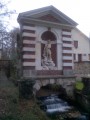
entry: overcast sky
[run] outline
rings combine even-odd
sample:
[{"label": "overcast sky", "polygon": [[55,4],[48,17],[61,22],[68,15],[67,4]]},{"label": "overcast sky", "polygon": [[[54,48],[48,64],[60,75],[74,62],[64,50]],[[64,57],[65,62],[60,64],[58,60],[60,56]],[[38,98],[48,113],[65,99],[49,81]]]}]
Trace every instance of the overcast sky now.
[{"label": "overcast sky", "polygon": [[[65,14],[79,24],[77,27],[84,33],[88,36],[89,36],[90,30],[90,0],[11,0],[11,2],[9,6],[9,9],[15,9],[17,13],[23,12],[39,8],[47,6],[52,5]],[[13,26],[16,26],[16,22],[17,16],[13,16],[13,22],[11,22],[12,27]]]}]

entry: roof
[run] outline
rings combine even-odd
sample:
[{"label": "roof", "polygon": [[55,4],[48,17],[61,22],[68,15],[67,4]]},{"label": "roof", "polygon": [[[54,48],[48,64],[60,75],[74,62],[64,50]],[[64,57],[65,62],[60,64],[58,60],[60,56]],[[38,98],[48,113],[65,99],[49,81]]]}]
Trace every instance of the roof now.
[{"label": "roof", "polygon": [[78,24],[73,20],[63,13],[53,6],[51,6],[53,5],[49,6],[37,9],[25,12],[19,14],[18,19],[18,21],[24,18],[32,19],[30,18],[37,20],[39,20],[40,17],[48,15],[48,14],[54,17],[55,18],[59,21],[60,21],[60,24],[65,24],[73,26],[77,26]]}]

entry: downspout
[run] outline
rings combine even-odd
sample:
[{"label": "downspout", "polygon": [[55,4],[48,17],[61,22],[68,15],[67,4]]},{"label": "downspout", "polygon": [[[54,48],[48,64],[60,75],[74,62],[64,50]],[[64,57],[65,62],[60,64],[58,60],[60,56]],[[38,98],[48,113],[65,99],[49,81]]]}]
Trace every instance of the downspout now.
[{"label": "downspout", "polygon": [[[90,33],[89,33],[89,62],[90,62]],[[87,75],[90,77],[90,74]],[[90,64],[90,63],[89,63]]]},{"label": "downspout", "polygon": [[[90,33],[89,33],[89,57],[90,57]],[[90,58],[89,58],[90,59]]]}]

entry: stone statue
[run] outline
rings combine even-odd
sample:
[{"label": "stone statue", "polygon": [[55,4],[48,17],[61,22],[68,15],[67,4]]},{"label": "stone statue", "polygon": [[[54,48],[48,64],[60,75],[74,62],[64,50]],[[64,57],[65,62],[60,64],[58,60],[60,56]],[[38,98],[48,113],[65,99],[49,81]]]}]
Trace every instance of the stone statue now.
[{"label": "stone statue", "polygon": [[44,59],[49,60],[51,60],[51,41],[49,39],[45,45],[43,55]]},{"label": "stone statue", "polygon": [[44,59],[42,59],[42,65],[43,69],[47,70],[54,69],[55,65],[53,61],[52,62],[51,51],[51,41],[49,39],[45,45],[44,49],[43,54]]}]

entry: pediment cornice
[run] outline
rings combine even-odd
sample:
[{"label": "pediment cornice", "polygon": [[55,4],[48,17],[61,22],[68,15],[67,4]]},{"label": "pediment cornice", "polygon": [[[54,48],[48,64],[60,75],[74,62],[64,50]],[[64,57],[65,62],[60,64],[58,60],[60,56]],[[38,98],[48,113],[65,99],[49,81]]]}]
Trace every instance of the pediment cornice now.
[{"label": "pediment cornice", "polygon": [[[21,19],[25,18],[29,20],[29,22],[32,18],[33,19],[36,21],[43,21],[41,22],[45,21],[44,22],[46,21],[46,23],[49,22],[55,23],[55,22],[59,24],[63,24],[67,25],[74,26],[74,27],[78,25],[77,23],[63,13],[54,7],[53,6],[49,6],[47,7],[41,8],[34,10],[22,13],[20,13],[18,17],[18,19],[19,23]],[[50,18],[51,16],[51,20]]]}]

